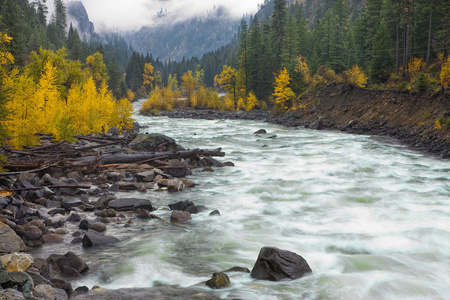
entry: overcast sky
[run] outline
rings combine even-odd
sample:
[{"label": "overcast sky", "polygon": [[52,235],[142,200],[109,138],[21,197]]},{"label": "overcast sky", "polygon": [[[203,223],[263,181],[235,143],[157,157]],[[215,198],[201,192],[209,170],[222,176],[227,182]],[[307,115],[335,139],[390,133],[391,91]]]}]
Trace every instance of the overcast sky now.
[{"label": "overcast sky", "polygon": [[[97,32],[105,28],[127,30],[138,29],[144,25],[150,25],[155,22],[156,14],[162,9],[168,12],[171,20],[201,15],[212,9],[216,6],[223,6],[227,8],[233,16],[241,17],[245,14],[255,14],[259,6],[264,0],[82,0],[90,19],[94,24]],[[47,0],[50,12],[52,10],[53,0]],[[70,0],[64,0],[66,4]]]}]

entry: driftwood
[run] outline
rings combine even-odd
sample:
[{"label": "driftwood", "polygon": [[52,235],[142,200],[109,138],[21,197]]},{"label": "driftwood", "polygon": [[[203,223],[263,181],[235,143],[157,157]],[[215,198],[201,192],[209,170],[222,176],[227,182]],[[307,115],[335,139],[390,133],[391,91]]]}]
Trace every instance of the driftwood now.
[{"label": "driftwood", "polygon": [[24,188],[12,189],[12,191],[24,191],[33,190],[37,190],[41,189],[45,187],[46,188],[52,189],[59,188],[76,188],[85,189],[89,189],[92,187],[88,185],[48,185],[46,186],[32,187],[28,188]]},{"label": "driftwood", "polygon": [[[120,154],[108,154],[100,156],[99,161],[103,164],[124,164],[140,162],[157,159],[167,158],[171,159],[180,158],[186,158],[200,156],[218,156],[222,157],[226,155],[225,154],[220,147],[216,149],[200,149],[184,150],[176,152],[168,152],[146,153]],[[88,165],[96,162],[98,158],[97,156],[89,156],[76,159],[71,163],[73,166],[77,166]]]}]

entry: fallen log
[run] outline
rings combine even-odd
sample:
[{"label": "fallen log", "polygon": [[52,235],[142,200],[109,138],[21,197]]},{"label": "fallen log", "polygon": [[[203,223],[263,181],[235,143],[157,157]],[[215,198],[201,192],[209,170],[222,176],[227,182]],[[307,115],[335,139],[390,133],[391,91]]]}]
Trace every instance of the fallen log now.
[{"label": "fallen log", "polygon": [[10,189],[13,191],[22,191],[37,190],[41,189],[45,187],[46,188],[52,189],[59,188],[76,188],[85,189],[89,189],[92,187],[89,185],[49,185],[45,186],[33,187],[28,188],[24,188]]},{"label": "fallen log", "polygon": [[[140,162],[155,159],[170,158],[168,159],[183,158],[187,158],[197,156],[218,156],[222,157],[226,155],[225,154],[220,147],[216,149],[199,149],[185,150],[174,152],[141,153],[123,154],[106,154],[101,156],[100,159],[101,164],[126,164]],[[74,166],[80,166],[93,163],[98,160],[98,156],[88,156],[86,157],[78,158],[73,160],[71,164]]]}]

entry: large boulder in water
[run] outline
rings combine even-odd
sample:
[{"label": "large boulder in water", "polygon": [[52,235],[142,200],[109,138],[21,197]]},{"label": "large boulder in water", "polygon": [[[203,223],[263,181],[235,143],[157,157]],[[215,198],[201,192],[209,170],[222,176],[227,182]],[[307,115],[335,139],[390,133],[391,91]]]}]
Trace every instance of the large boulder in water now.
[{"label": "large boulder in water", "polygon": [[256,262],[251,272],[253,278],[265,280],[278,281],[285,279],[295,279],[300,278],[307,274],[311,273],[312,271],[305,259],[299,255],[290,251],[280,249],[273,247],[263,247],[260,252]]},{"label": "large boulder in water", "polygon": [[168,137],[161,134],[139,134],[129,145],[130,148],[137,151],[152,152],[156,152],[175,151],[182,150],[182,147],[178,146],[173,138]]}]

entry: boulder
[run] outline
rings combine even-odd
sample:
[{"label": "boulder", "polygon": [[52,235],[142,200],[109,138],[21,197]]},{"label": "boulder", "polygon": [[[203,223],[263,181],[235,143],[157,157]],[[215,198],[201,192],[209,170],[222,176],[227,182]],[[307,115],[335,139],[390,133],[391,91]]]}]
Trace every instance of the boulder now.
[{"label": "boulder", "polygon": [[80,221],[79,225],[79,229],[86,230],[88,230],[92,224],[97,223],[95,222],[97,221],[88,219],[84,219]]},{"label": "boulder", "polygon": [[100,217],[105,218],[112,217],[116,217],[117,214],[115,210],[113,209],[103,209],[105,210],[95,212],[94,214]]},{"label": "boulder", "polygon": [[114,200],[110,202],[109,201],[108,207],[113,209],[117,211],[136,210],[140,208],[152,211],[153,209],[151,202],[151,201],[145,199],[131,198],[122,198],[120,199]]},{"label": "boulder", "polygon": [[0,288],[1,286],[1,285],[10,281],[10,279],[8,273],[4,264],[0,261]]},{"label": "boulder", "polygon": [[70,251],[63,255],[52,254],[47,258],[47,262],[52,265],[54,270],[55,270],[62,275],[66,277],[80,277],[82,273],[86,272],[89,268],[86,262],[74,253]]},{"label": "boulder", "polygon": [[159,185],[167,187],[169,191],[181,191],[185,189],[186,187],[183,182],[183,181],[177,178],[162,178],[157,181],[157,182]]},{"label": "boulder", "polygon": [[253,278],[265,280],[278,281],[285,279],[295,279],[300,278],[312,272],[312,271],[305,259],[297,254],[287,250],[283,250],[273,247],[263,247],[260,251],[259,255],[251,272]]},{"label": "boulder", "polygon": [[33,256],[29,254],[21,253],[15,253],[11,254],[0,256],[0,260],[5,266],[7,271],[10,272],[16,272],[20,271],[23,272],[25,271],[33,264],[34,260]]},{"label": "boulder", "polygon": [[148,211],[147,211],[143,209],[139,209],[136,211],[137,215],[136,215],[138,219],[150,219],[152,218]]},{"label": "boulder", "polygon": [[192,214],[194,214],[198,213],[202,210],[204,210],[204,207],[202,206],[197,206],[191,201],[186,200],[184,201],[180,201],[176,203],[172,204],[169,204],[169,208],[174,211],[176,210],[181,211],[186,211]]},{"label": "boulder", "polygon": [[86,247],[99,246],[116,243],[120,242],[120,240],[115,237],[111,236],[104,235],[93,230],[88,230],[84,236],[82,240],[82,244]]},{"label": "boulder", "polygon": [[100,222],[97,222],[93,224],[89,227],[89,229],[97,231],[97,232],[101,232],[106,231],[106,225],[104,223]]},{"label": "boulder", "polygon": [[192,219],[191,215],[189,212],[185,211],[178,211],[176,210],[172,212],[170,219],[171,223],[183,223],[188,221]]},{"label": "boulder", "polygon": [[265,134],[268,132],[264,129],[260,129],[255,132],[253,133],[256,134]]},{"label": "boulder", "polygon": [[60,235],[56,234],[45,234],[47,235],[43,235],[42,238],[43,243],[59,243],[63,242],[64,238]]},{"label": "boulder", "polygon": [[177,151],[183,149],[178,146],[173,138],[168,137],[161,134],[139,134],[129,145],[130,148],[137,151],[154,152]]},{"label": "boulder", "polygon": [[218,289],[227,287],[231,285],[230,279],[229,279],[228,275],[222,272],[218,272],[220,273],[215,273],[211,276],[213,277],[207,281],[206,280],[206,285],[211,288],[214,289]]},{"label": "boulder", "polygon": [[215,210],[213,211],[208,215],[213,216],[220,216],[221,215],[219,210]]},{"label": "boulder", "polygon": [[4,224],[0,222],[0,253],[9,253],[25,251],[26,247],[23,241],[9,226]]},{"label": "boulder", "polygon": [[30,299],[31,297],[31,290],[34,286],[34,283],[32,279],[27,273],[23,272],[10,272],[9,275],[11,279],[13,286],[17,286],[17,290],[21,292],[25,297],[26,299]]},{"label": "boulder", "polygon": [[140,186],[141,185],[137,182],[120,181],[116,183],[119,187],[119,190],[128,190],[126,191],[134,190],[138,190]]},{"label": "boulder", "polygon": [[135,175],[138,181],[141,182],[152,182],[155,176],[155,172],[154,170],[150,170],[148,171],[140,172]]},{"label": "boulder", "polygon": [[9,289],[1,290],[0,291],[0,299],[11,300],[24,300],[26,299],[24,295],[16,289],[8,288]]}]

